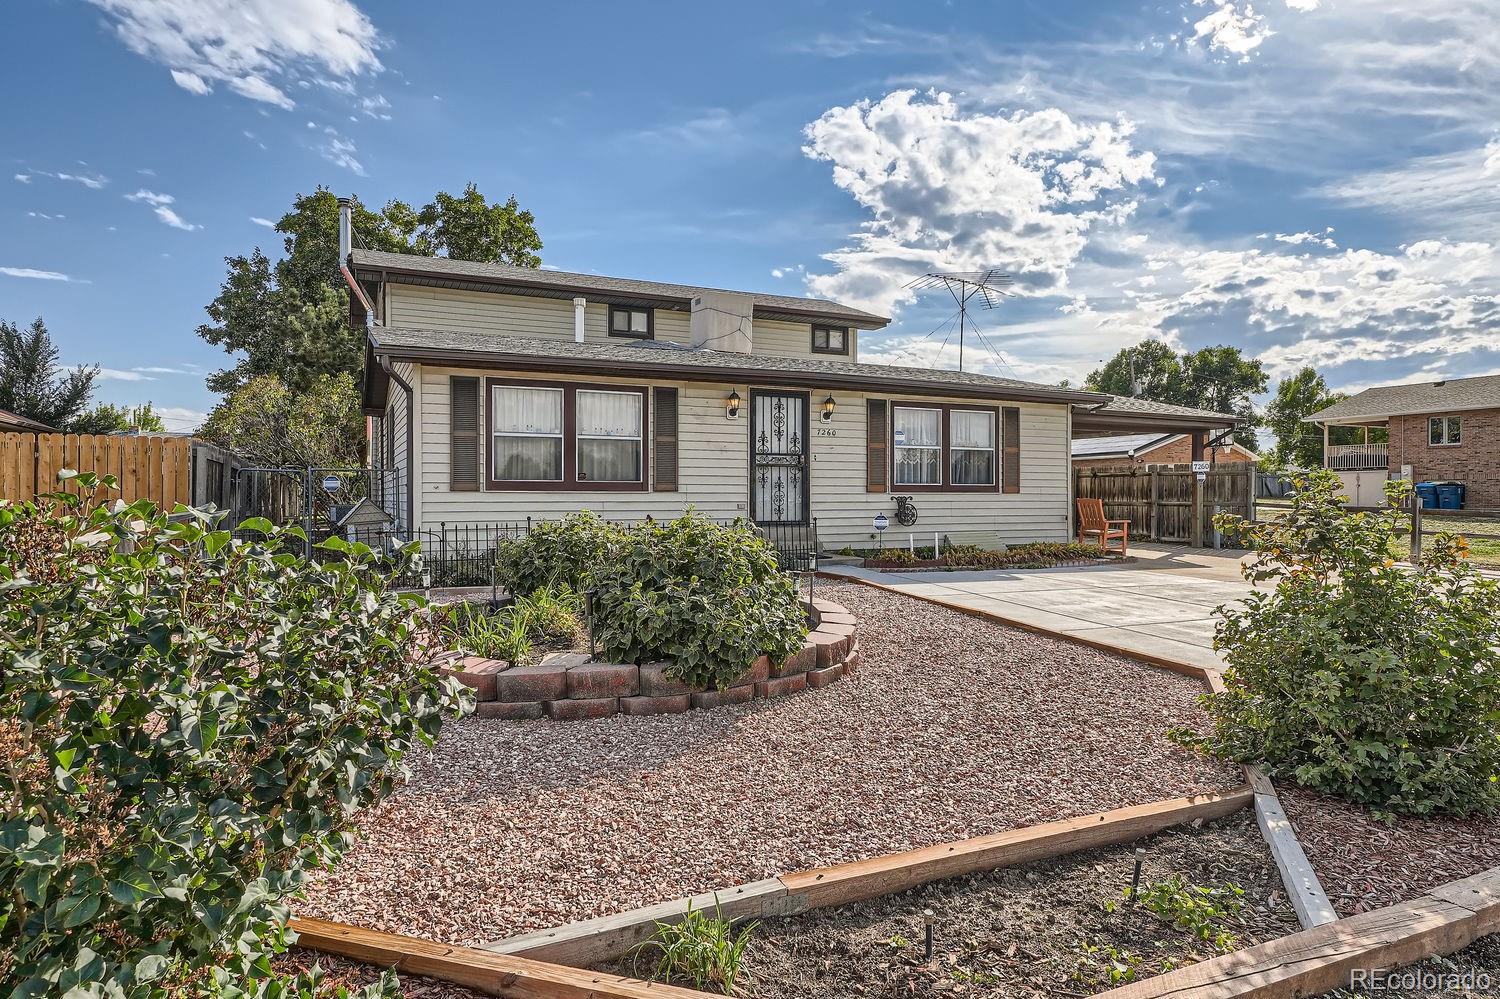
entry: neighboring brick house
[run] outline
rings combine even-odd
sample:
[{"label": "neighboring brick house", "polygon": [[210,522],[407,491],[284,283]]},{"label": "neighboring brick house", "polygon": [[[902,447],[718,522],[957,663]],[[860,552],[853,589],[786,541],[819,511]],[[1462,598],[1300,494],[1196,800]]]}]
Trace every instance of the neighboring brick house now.
[{"label": "neighboring brick house", "polygon": [[[1370,388],[1305,419],[1325,427],[1325,467],[1340,472],[1358,505],[1371,505],[1367,499],[1376,498],[1385,478],[1408,475],[1416,481],[1454,481],[1466,484],[1466,508],[1500,509],[1500,374],[1480,377]],[[1367,443],[1341,446],[1326,444],[1329,426],[1387,427],[1390,443]]]},{"label": "neighboring brick house", "polygon": [[[1188,434],[1159,433],[1073,439],[1071,443],[1072,463],[1075,468],[1117,467],[1124,465],[1187,464],[1192,460],[1192,441]],[[1255,462],[1257,455],[1242,446],[1232,443],[1208,448],[1205,452],[1205,458],[1219,464]]]}]

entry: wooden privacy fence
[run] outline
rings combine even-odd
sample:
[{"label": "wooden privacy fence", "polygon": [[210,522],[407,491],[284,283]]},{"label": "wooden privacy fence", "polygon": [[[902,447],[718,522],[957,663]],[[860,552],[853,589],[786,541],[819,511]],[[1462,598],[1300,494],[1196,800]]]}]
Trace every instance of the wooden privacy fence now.
[{"label": "wooden privacy fence", "polygon": [[[184,437],[7,433],[0,436],[0,500],[23,501],[58,489],[58,473],[63,469],[114,476],[119,482],[119,492],[94,491],[94,500],[124,499],[128,502],[148,498],[167,510],[191,500],[191,439]],[[78,493],[78,486],[72,483],[66,491]]]},{"label": "wooden privacy fence", "polygon": [[1075,470],[1075,487],[1078,498],[1102,498],[1107,518],[1131,520],[1130,536],[1187,544],[1221,546],[1221,541],[1211,525],[1215,513],[1233,513],[1254,519],[1255,465],[1250,463],[1217,465],[1206,473],[1200,485],[1189,464],[1081,468]]}]

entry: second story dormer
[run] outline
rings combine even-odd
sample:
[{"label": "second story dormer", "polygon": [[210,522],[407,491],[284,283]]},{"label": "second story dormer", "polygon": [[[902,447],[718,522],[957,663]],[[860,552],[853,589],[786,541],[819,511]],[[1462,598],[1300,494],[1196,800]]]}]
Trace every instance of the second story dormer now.
[{"label": "second story dormer", "polygon": [[390,328],[473,332],[589,342],[649,341],[757,355],[858,361],[858,331],[883,328],[889,319],[826,300],[724,290],[659,282],[355,249],[350,254],[351,269],[375,310],[374,323]]}]

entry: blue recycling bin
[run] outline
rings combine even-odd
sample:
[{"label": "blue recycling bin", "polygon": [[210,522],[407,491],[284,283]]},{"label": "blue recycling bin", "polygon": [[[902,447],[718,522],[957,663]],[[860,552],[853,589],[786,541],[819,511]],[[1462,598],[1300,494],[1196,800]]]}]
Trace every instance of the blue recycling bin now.
[{"label": "blue recycling bin", "polygon": [[1437,503],[1438,509],[1449,510],[1458,510],[1463,508],[1465,489],[1464,483],[1450,482],[1436,484]]},{"label": "blue recycling bin", "polygon": [[1437,509],[1439,501],[1437,484],[1432,482],[1420,482],[1415,485],[1415,491],[1423,509]]}]

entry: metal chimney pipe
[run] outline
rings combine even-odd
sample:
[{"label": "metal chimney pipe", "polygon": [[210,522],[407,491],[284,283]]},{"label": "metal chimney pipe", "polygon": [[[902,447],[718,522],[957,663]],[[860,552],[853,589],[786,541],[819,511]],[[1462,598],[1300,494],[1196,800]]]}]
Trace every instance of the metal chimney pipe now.
[{"label": "metal chimney pipe", "polygon": [[339,212],[338,221],[338,264],[341,268],[347,265],[352,248],[352,199],[341,197],[337,199]]}]

